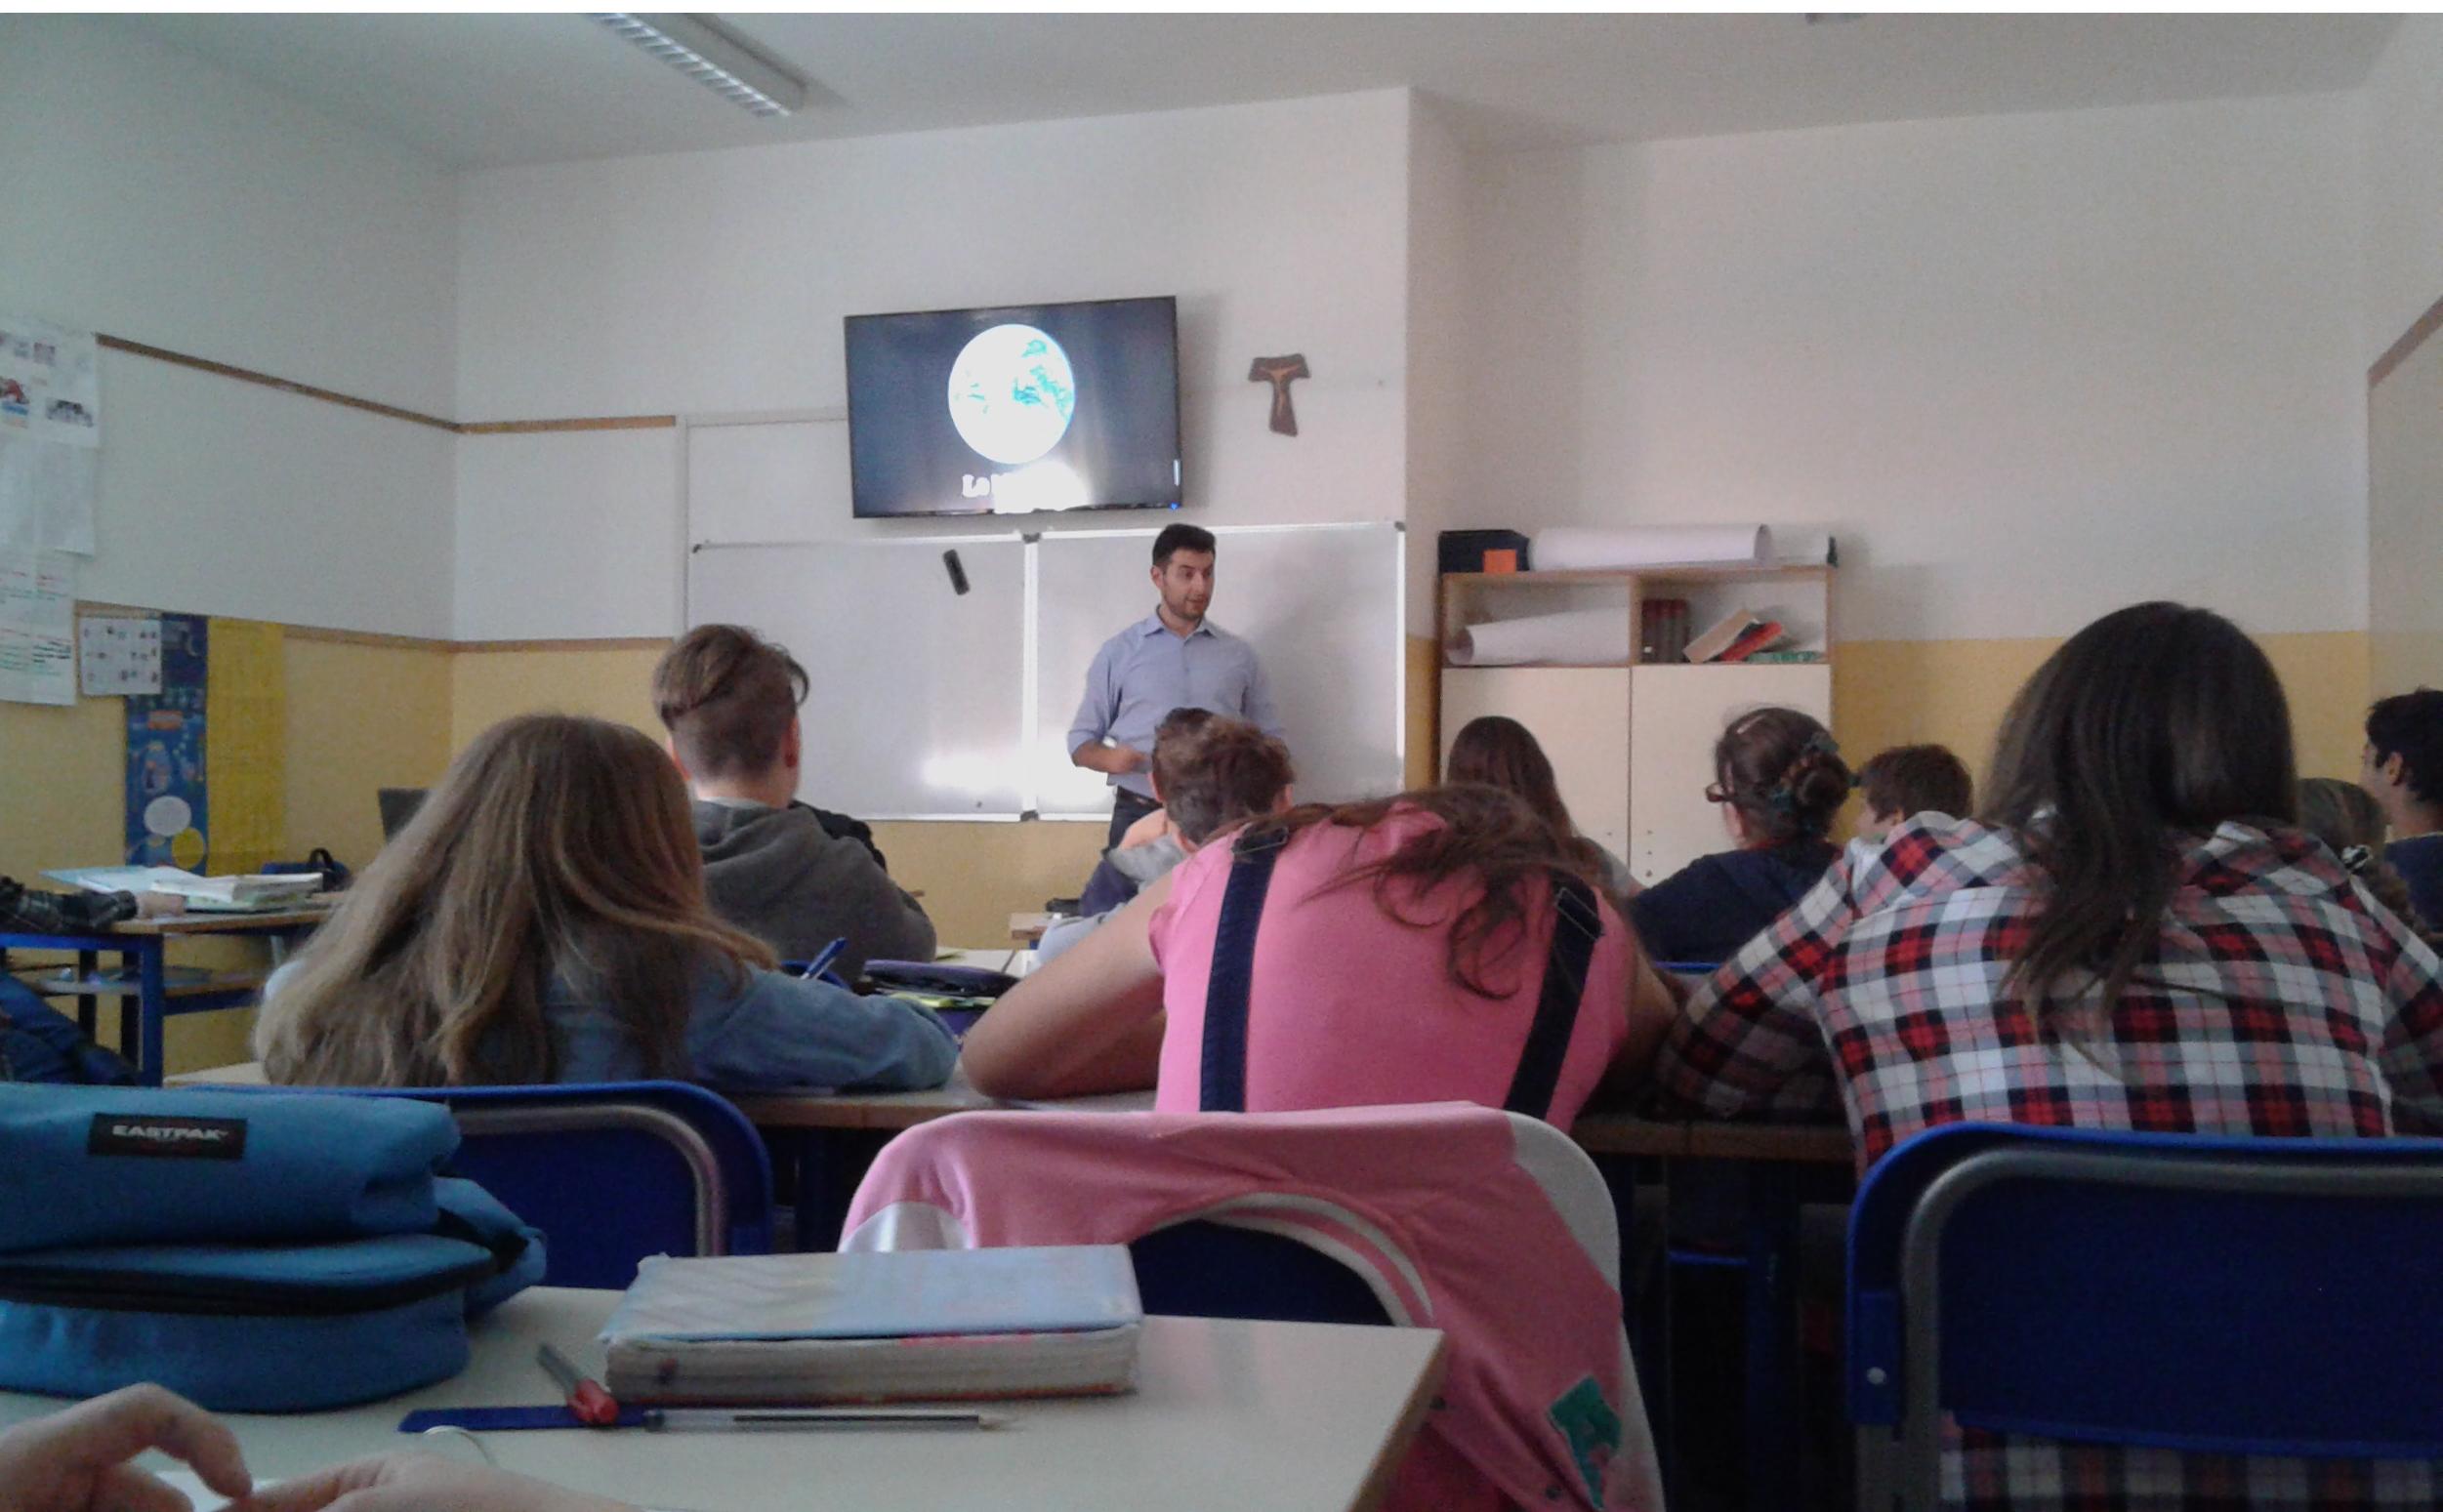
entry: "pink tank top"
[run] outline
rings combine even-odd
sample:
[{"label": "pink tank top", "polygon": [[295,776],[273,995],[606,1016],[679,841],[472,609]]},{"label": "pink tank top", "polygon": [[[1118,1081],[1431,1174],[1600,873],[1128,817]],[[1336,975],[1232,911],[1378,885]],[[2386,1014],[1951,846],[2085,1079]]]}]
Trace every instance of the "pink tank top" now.
[{"label": "pink tank top", "polygon": [[[1448,928],[1478,891],[1475,883],[1457,878],[1427,894],[1402,883],[1387,896],[1398,919],[1379,907],[1372,881],[1331,888],[1349,870],[1386,857],[1440,820],[1405,809],[1369,831],[1321,823],[1301,831],[1279,854],[1261,915],[1248,989],[1245,1111],[1267,1112],[1460,1100],[1500,1109],[1516,1074],[1540,996],[1556,915],[1547,885],[1536,883],[1524,925],[1491,948],[1481,974],[1502,996],[1484,999],[1450,979],[1446,966]],[[1222,902],[1231,868],[1231,842],[1222,839],[1198,852],[1173,874],[1173,894],[1150,921],[1151,948],[1164,972],[1167,1022],[1154,1101],[1159,1112],[1199,1110],[1206,1000]],[[1573,1122],[1627,1036],[1627,986],[1635,945],[1611,904],[1597,902],[1602,926],[1546,1118],[1563,1128]]]}]

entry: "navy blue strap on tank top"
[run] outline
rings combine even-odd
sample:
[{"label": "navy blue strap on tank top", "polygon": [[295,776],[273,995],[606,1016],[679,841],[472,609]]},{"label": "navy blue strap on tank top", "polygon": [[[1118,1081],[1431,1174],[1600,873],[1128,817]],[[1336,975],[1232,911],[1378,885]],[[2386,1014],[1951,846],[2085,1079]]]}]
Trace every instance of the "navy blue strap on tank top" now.
[{"label": "navy blue strap on tank top", "polygon": [[[1287,836],[1275,831],[1234,845],[1220,914],[1205,1004],[1200,1068],[1200,1110],[1208,1112],[1244,1112],[1249,1002],[1255,942],[1274,867]],[[1504,1108],[1540,1119],[1548,1115],[1583,1001],[1594,947],[1603,926],[1592,890],[1576,879],[1555,878],[1554,900],[1557,913],[1537,1005]]]}]

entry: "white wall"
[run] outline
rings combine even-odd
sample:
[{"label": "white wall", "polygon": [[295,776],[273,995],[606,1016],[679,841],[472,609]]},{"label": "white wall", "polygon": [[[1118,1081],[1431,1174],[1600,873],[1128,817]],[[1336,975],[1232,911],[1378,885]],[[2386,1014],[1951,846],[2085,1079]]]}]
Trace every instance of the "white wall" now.
[{"label": "white wall", "polygon": [[1409,155],[1407,267],[1407,350],[1408,616],[1410,633],[1429,634],[1433,627],[1437,531],[1458,523],[1466,503],[1463,475],[1473,428],[1470,405],[1477,388],[1470,352],[1468,222],[1471,206],[1471,168],[1449,125],[1430,101],[1420,98],[1412,110]]},{"label": "white wall", "polygon": [[2132,599],[2162,595],[2217,606],[2257,631],[2348,630],[2365,626],[2363,360],[2358,346],[2357,111],[2339,96],[1896,124],[1531,154],[1487,163],[1473,225],[1469,523],[1757,520],[1833,528],[1843,541],[1843,633],[1862,639],[2056,635]]},{"label": "white wall", "polygon": [[2443,296],[2443,15],[2409,15],[2378,62],[2363,93],[2367,121],[2366,357],[2372,362]]},{"label": "white wall", "polygon": [[[454,195],[447,178],[299,104],[159,44],[123,21],[70,18],[0,19],[0,306],[446,417],[452,406]],[[448,633],[452,436],[122,354],[105,353],[102,374],[105,422],[98,553],[79,585],[89,598],[419,635]]]},{"label": "white wall", "polygon": [[[1405,506],[1404,399],[1408,98],[1391,92],[1280,103],[486,172],[463,180],[460,200],[458,395],[465,419],[832,410],[845,402],[841,320],[848,313],[1167,293],[1180,298],[1183,423],[1191,520],[1230,523],[1401,518]],[[639,592],[623,560],[559,552],[537,520],[583,518],[608,461],[559,470],[533,460],[460,469],[458,633],[469,638],[669,633],[678,620],[657,590]],[[1295,389],[1302,435],[1286,439],[1265,429],[1267,389],[1245,377],[1253,356],[1304,350],[1315,375]],[[679,536],[675,486],[651,522],[623,484],[614,518],[665,541]],[[523,443],[471,436],[471,455]]]}]

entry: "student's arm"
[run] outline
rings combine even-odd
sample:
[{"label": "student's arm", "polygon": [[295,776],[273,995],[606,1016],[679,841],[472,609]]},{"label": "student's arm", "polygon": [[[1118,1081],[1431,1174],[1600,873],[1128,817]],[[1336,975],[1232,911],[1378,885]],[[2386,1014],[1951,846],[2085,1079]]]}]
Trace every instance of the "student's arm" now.
[{"label": "student's arm", "polygon": [[1066,740],[1074,765],[1113,776],[1133,772],[1149,763],[1146,754],[1124,745],[1106,747],[1102,744],[1119,713],[1121,691],[1118,684],[1119,642],[1106,642],[1092,663],[1086,680],[1086,690]]},{"label": "student's arm", "polygon": [[888,996],[861,997],[823,982],[761,970],[751,971],[743,992],[697,1008],[689,1027],[688,1045],[698,1076],[708,1084],[728,1090],[755,1091],[806,1088],[902,1090],[935,1087],[947,1081],[959,1055],[955,1041],[935,1016],[912,1003]]},{"label": "student's arm", "polygon": [[828,849],[811,895],[820,899],[826,917],[847,917],[840,929],[849,936],[855,960],[932,960],[937,942],[935,928],[920,902],[897,885],[863,847],[841,840]]},{"label": "student's arm", "polygon": [[0,930],[47,933],[89,933],[139,916],[142,909],[136,896],[126,892],[59,894],[29,890],[12,879],[0,877]]},{"label": "student's arm", "polygon": [[1716,972],[1670,1022],[1659,1052],[1653,1083],[1653,1109],[1662,1116],[1819,1118],[1839,1107],[1834,1072],[1819,1025],[1815,983],[1831,960],[1855,914],[1845,857],[1806,895]]},{"label": "student's arm", "polygon": [[2392,1112],[2396,1132],[2443,1135],[2443,962],[2426,943],[2401,924],[2394,937],[2400,946],[2385,988],[2393,1011],[2381,1053],[2381,1066],[2393,1095]]},{"label": "student's arm", "polygon": [[969,1079],[979,1091],[1002,1098],[1048,1098],[1144,1088],[1154,1085],[1162,1038],[1163,977],[1151,947],[1149,920],[1169,898],[1176,872],[1156,880],[1067,952],[1037,969],[992,1006],[966,1039],[964,1061]]},{"label": "student's arm", "polygon": [[1681,1001],[1639,952],[1635,954],[1628,979],[1628,1033],[1598,1085],[1598,1097],[1607,1102],[1630,1099],[1646,1086],[1658,1052],[1670,1029],[1679,1016]]}]

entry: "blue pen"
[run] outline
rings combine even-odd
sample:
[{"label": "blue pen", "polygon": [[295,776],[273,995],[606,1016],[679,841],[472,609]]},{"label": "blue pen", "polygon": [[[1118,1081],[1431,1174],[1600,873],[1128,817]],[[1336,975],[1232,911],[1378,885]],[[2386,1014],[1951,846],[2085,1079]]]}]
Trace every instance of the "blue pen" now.
[{"label": "blue pen", "polygon": [[844,951],[848,943],[847,937],[839,937],[830,942],[800,974],[807,978],[822,978],[839,985],[837,977],[827,977],[823,975]]}]

